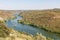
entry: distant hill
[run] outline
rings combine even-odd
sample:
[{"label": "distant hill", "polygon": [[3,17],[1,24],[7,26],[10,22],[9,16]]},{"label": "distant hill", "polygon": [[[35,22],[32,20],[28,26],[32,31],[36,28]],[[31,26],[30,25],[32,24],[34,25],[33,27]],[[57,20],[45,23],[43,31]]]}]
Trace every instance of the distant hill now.
[{"label": "distant hill", "polygon": [[13,13],[14,15],[14,11],[8,11],[0,10],[0,17],[1,17],[5,20],[9,19],[10,18],[14,18]]}]

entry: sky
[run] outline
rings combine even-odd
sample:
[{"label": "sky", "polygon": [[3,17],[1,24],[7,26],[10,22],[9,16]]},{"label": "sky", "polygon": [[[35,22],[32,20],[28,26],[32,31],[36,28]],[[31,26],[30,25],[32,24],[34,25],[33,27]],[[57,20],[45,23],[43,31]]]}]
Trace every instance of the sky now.
[{"label": "sky", "polygon": [[60,8],[60,0],[0,0],[0,9],[7,10],[34,10],[47,9]]}]

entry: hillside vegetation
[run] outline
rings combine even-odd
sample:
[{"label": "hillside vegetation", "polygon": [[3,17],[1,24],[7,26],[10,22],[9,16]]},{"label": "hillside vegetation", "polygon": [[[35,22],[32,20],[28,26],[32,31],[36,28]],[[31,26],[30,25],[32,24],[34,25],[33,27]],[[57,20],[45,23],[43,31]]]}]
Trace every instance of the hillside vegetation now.
[{"label": "hillside vegetation", "polygon": [[17,12],[13,11],[13,10],[8,11],[6,10],[0,10],[0,17],[1,17],[5,20],[10,19],[8,18],[12,19],[10,18],[14,18],[16,17],[12,15]]},{"label": "hillside vegetation", "polygon": [[23,19],[19,21],[19,22],[31,25],[37,26],[38,28],[42,28],[48,30],[52,32],[55,32],[60,33],[60,9],[50,9],[46,10],[31,10],[25,11],[20,13],[19,15],[23,17]]}]

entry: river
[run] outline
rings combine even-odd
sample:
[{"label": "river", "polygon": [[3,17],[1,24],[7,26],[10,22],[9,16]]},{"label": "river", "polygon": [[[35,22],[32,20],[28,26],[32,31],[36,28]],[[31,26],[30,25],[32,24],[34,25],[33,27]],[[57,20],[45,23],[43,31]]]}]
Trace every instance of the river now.
[{"label": "river", "polygon": [[6,21],[7,26],[10,28],[12,28],[16,30],[28,33],[34,35],[37,33],[40,33],[45,36],[48,37],[52,38],[56,40],[60,40],[60,34],[54,33],[47,31],[44,30],[39,28],[27,25],[22,24],[17,22],[17,20],[22,19],[22,17],[18,16],[18,14],[13,15],[17,17],[17,18]]}]

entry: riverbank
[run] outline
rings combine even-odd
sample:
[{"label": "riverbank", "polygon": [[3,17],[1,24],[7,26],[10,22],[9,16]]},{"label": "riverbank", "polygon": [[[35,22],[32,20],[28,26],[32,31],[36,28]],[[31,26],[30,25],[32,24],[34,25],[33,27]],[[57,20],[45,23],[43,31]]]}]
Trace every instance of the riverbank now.
[{"label": "riverbank", "polygon": [[16,30],[8,28],[4,23],[5,22],[1,23],[3,22],[0,22],[0,40],[54,40],[50,38],[47,38],[41,34],[38,33],[34,36],[30,34],[25,33],[16,31]]},{"label": "riverbank", "polygon": [[[56,10],[57,9],[52,9],[50,10],[33,10],[25,11],[19,14],[23,17],[21,24],[22,23],[29,24],[30,25],[34,25],[35,26],[36,24],[36,27],[45,29],[52,32],[60,33],[59,29],[60,31],[60,24],[59,26],[60,21],[59,14],[60,16],[58,9]],[[57,17],[58,17],[58,18],[57,19]],[[20,21],[21,21],[21,20],[20,19]]]}]

